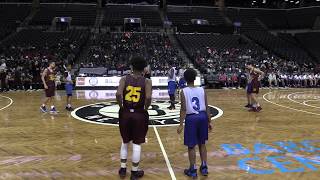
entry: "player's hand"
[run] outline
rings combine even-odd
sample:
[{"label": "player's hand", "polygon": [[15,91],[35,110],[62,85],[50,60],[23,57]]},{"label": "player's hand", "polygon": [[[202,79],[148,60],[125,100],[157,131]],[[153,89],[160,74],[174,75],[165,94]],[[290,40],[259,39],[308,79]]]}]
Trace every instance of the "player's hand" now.
[{"label": "player's hand", "polygon": [[183,125],[179,125],[177,129],[177,133],[180,134],[183,130]]},{"label": "player's hand", "polygon": [[48,89],[48,87],[45,83],[44,85],[44,88],[47,89]]}]

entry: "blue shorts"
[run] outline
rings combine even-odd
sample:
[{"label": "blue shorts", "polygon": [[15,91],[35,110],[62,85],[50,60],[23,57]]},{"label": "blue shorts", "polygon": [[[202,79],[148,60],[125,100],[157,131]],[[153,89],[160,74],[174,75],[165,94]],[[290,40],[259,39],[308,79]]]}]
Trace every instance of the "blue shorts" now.
[{"label": "blue shorts", "polygon": [[72,84],[66,83],[65,86],[65,88],[67,96],[72,96],[73,86]]},{"label": "blue shorts", "polygon": [[175,95],[176,87],[176,82],[174,81],[169,81],[168,84],[168,94],[171,95]]},{"label": "blue shorts", "polygon": [[186,87],[186,82],[184,78],[180,78],[179,83],[179,88],[182,89]]},{"label": "blue shorts", "polygon": [[187,115],[185,120],[184,137],[184,145],[189,146],[187,147],[192,148],[196,145],[203,144],[205,144],[208,139],[208,118],[207,113],[203,111],[198,114]]},{"label": "blue shorts", "polygon": [[258,94],[259,92],[259,84],[257,83],[250,82],[252,83],[248,83],[247,88],[247,94],[252,94],[253,93]]}]

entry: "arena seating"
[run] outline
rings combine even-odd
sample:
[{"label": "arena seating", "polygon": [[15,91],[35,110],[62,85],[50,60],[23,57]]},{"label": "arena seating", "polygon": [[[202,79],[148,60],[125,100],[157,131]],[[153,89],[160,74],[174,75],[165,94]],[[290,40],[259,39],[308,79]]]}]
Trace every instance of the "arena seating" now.
[{"label": "arena seating", "polygon": [[320,16],[320,7],[311,7],[313,8],[308,8],[289,10],[287,13],[288,24],[290,29],[312,29],[317,16]]},{"label": "arena seating", "polygon": [[144,26],[148,26],[157,27],[162,26],[162,22],[160,16],[157,6],[151,6],[125,5],[116,5],[108,4],[105,9],[106,11],[105,17],[103,23],[104,25],[113,27],[114,26],[119,26],[123,25],[124,21],[124,18],[141,18],[142,24]]},{"label": "arena seating", "polygon": [[[201,69],[201,72],[206,73],[210,69],[215,69],[216,73],[224,68],[233,66],[235,68],[244,67],[245,59],[251,59],[260,60],[260,58],[263,58],[263,49],[254,43],[249,42],[238,35],[223,35],[201,34],[177,34],[176,36],[179,41],[189,56],[193,61],[197,68]],[[208,60],[213,62],[209,63]],[[212,66],[209,65],[212,64]]]},{"label": "arena seating", "polygon": [[227,16],[229,17],[232,22],[241,22],[241,31],[256,30],[266,30],[258,23],[257,18],[257,14],[259,11],[260,10],[252,9],[245,9],[231,8],[227,8],[226,11]]},{"label": "arena seating", "polygon": [[270,9],[272,10],[260,10],[257,12],[257,16],[259,20],[260,20],[270,29],[287,29],[288,27],[288,21],[286,17],[287,11],[285,10],[274,10]]},{"label": "arena seating", "polygon": [[31,10],[31,4],[0,4],[0,13],[1,11],[0,20],[1,25],[0,28],[0,40],[1,40],[7,36],[16,29],[17,25],[18,27],[20,23],[24,21],[24,20],[29,14]]},{"label": "arena seating", "polygon": [[178,55],[178,51],[173,47],[168,37],[164,35],[157,33],[109,33],[105,34],[100,34],[94,41],[90,46],[86,56],[84,56],[82,63],[82,67],[105,67],[108,69],[108,73],[115,75],[120,73],[121,74],[129,68],[128,61],[132,55],[140,55],[144,57],[150,62],[151,68],[155,70],[154,74],[155,73],[165,75],[164,71],[167,70],[169,64],[173,63],[179,66],[179,67],[183,66],[184,62]]},{"label": "arena seating", "polygon": [[167,14],[168,18],[173,24],[174,25],[191,24],[191,19],[204,19],[208,21],[210,25],[217,25],[224,24],[226,23],[221,13],[220,13],[218,8],[206,7],[193,7],[195,8],[186,7],[168,6]]},{"label": "arena seating", "polygon": [[2,43],[2,48],[3,56],[11,59],[11,63],[8,64],[9,69],[22,65],[26,63],[37,61],[41,62],[45,65],[49,60],[55,60],[59,65],[66,64],[73,64],[75,59],[79,55],[82,45],[87,41],[89,33],[85,30],[70,30],[66,32],[44,32],[40,30],[22,30]]},{"label": "arena seating", "polygon": [[284,40],[283,40],[276,36],[266,31],[249,31],[251,32],[246,32],[245,35],[257,42],[257,43],[275,53],[281,57],[286,59],[295,61],[301,63],[310,61],[311,59],[307,53],[302,49],[299,47]]},{"label": "arena seating", "polygon": [[295,35],[295,36],[298,40],[303,46],[303,47],[307,49],[312,56],[320,63],[320,48],[319,44],[320,40],[320,33],[318,32],[310,32],[308,33],[300,33]]},{"label": "arena seating", "polygon": [[95,22],[96,14],[96,5],[92,4],[88,4],[84,5],[85,4],[41,4],[39,10],[36,14],[31,23],[33,25],[51,25],[52,21],[54,17],[72,17],[71,25],[86,26],[93,26]]}]

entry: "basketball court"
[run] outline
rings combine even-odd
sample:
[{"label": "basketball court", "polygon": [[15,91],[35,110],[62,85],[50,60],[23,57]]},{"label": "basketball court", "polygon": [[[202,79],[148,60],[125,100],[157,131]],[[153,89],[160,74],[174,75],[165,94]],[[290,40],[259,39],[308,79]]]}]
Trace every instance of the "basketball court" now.
[{"label": "basketball court", "polygon": [[[39,112],[40,100],[43,95],[43,91],[16,92],[2,93],[0,99],[0,179],[118,179],[119,157],[119,151],[121,139],[117,125],[117,106],[113,99],[115,91],[77,91],[74,96],[74,106],[78,108],[71,113],[64,110],[65,102],[65,93],[59,90],[56,99],[59,115],[43,114]],[[246,103],[245,90],[207,90],[211,112],[214,116],[213,130],[210,134],[207,148],[208,152],[209,176],[205,178],[199,175],[198,179],[291,179],[320,179],[320,155],[320,89],[266,89],[261,91],[259,97],[263,110],[258,113],[249,112],[243,107]],[[183,171],[188,165],[187,149],[183,144],[183,134],[178,135],[176,131],[179,120],[179,110],[171,111],[166,109],[167,105],[166,93],[156,89],[153,93],[155,100],[149,112],[151,119],[146,143],[142,147],[142,157],[141,168],[145,170],[146,175],[143,179],[163,180],[168,179],[190,179],[183,175]],[[199,166],[199,155],[197,161]]]}]

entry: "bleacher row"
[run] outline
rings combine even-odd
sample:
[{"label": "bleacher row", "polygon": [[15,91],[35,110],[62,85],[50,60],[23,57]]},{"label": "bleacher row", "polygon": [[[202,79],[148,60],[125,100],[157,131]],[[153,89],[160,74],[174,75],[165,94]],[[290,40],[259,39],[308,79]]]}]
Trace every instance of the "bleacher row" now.
[{"label": "bleacher row", "polygon": [[[232,51],[239,56],[248,55],[245,49],[251,49],[249,54],[253,58],[257,58],[254,53],[263,53],[267,51],[274,56],[300,63],[310,62],[314,60],[320,61],[319,49],[317,45],[319,41],[319,33],[303,33],[292,35],[284,33],[276,35],[270,33],[267,29],[291,29],[312,29],[317,18],[320,12],[320,8],[311,8],[288,10],[277,10],[226,8],[223,12],[214,7],[187,7],[169,6],[164,16],[165,20],[171,21],[173,26],[186,25],[191,24],[191,19],[207,19],[210,25],[219,26],[231,25],[234,22],[242,22],[241,31],[242,35],[238,35],[186,34],[176,35],[176,37],[186,52],[197,66],[196,58],[204,58],[197,55],[197,51],[205,53],[210,47],[222,53]],[[61,39],[71,39],[71,43],[80,39],[78,46],[85,46],[90,32],[83,32],[80,30],[71,30],[65,33],[53,32],[38,30],[30,30],[30,28],[8,36],[12,32],[34,12],[34,14],[30,20],[29,25],[34,26],[46,26],[50,25],[54,17],[72,17],[72,21],[71,25],[78,26],[93,27],[96,21],[98,10],[95,4],[41,4],[39,8],[32,11],[31,4],[0,4],[1,13],[0,20],[1,25],[0,30],[0,47],[5,48],[19,45],[45,47],[49,45],[55,45],[59,44]],[[119,26],[123,25],[123,18],[128,17],[137,17],[142,19],[143,26],[161,27],[163,23],[158,6],[116,5],[107,5],[104,9],[102,26]],[[92,52],[92,48],[88,45]]]}]

